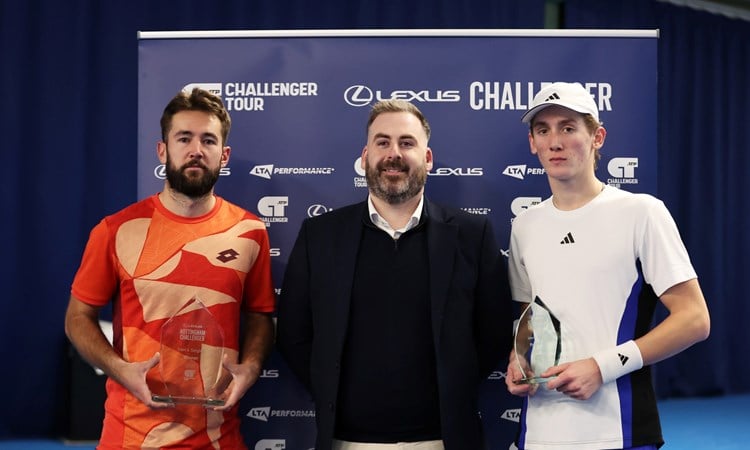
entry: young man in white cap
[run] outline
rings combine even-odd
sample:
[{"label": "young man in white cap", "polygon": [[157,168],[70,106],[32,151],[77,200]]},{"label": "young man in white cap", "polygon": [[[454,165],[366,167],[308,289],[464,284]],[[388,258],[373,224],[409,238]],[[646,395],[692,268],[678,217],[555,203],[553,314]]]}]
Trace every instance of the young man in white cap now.
[{"label": "young man in white cap", "polygon": [[[537,155],[548,176],[552,196],[516,217],[511,230],[509,273],[514,301],[542,303],[559,322],[559,364],[538,369],[533,375],[550,379],[537,385],[516,383],[531,370],[525,358],[512,353],[505,382],[511,394],[525,397],[517,443],[519,449],[657,449],[663,443],[649,366],[673,355],[708,337],[710,325],[709,313],[694,270],[675,223],[664,204],[653,196],[626,192],[598,181],[595,171],[607,133],[600,122],[598,109],[591,95],[581,84],[556,82],[539,91],[521,121],[530,125],[528,137],[532,154]],[[669,310],[669,315],[653,329],[649,328],[657,299]]]}]

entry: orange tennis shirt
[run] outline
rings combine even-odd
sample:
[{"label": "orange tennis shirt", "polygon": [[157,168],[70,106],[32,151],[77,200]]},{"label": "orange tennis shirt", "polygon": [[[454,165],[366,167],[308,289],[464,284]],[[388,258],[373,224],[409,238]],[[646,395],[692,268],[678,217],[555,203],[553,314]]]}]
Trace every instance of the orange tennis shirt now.
[{"label": "orange tennis shirt", "polygon": [[[73,296],[90,305],[101,307],[113,301],[113,345],[126,361],[145,361],[160,350],[161,326],[194,296],[200,299],[221,326],[224,338],[224,350],[235,361],[239,352],[241,310],[272,313],[275,299],[271,274],[269,241],[265,224],[251,213],[218,197],[212,211],[202,217],[186,218],[169,212],[154,195],[105,218],[93,228],[71,290]],[[187,448],[244,449],[236,407],[227,412],[210,411],[199,405],[179,405],[174,408],[151,410],[119,384],[108,378],[103,429],[98,449],[147,448]],[[153,392],[164,388],[157,365],[147,375],[147,381]]]}]

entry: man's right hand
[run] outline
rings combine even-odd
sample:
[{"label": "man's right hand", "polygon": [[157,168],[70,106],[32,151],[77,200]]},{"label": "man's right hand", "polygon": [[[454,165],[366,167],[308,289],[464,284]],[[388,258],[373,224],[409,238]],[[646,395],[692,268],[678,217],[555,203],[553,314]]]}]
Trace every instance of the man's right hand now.
[{"label": "man's right hand", "polygon": [[157,351],[148,361],[134,362],[130,362],[122,361],[111,375],[114,380],[118,382],[130,392],[134,396],[143,403],[153,409],[161,409],[175,406],[171,403],[155,402],[152,398],[152,394],[146,382],[146,374],[160,362],[160,355]]},{"label": "man's right hand", "polygon": [[521,366],[523,366],[527,376],[533,376],[533,372],[524,358],[517,355],[513,352],[511,352],[505,378],[506,386],[509,392],[514,395],[524,397],[534,395],[538,387],[536,384],[516,384],[515,381],[522,379],[525,373],[521,371]]}]

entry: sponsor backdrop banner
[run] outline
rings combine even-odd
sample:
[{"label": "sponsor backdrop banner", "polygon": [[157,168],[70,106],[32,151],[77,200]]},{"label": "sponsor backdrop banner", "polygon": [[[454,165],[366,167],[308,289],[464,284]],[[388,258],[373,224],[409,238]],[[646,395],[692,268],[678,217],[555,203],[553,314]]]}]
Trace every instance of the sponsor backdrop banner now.
[{"label": "sponsor backdrop banner", "polygon": [[[217,194],[256,213],[267,224],[272,246],[273,273],[278,293],[287,259],[302,220],[366,198],[366,185],[359,158],[366,141],[365,126],[370,106],[379,99],[398,98],[414,102],[425,112],[433,130],[430,144],[436,161],[425,188],[430,199],[490,217],[505,253],[514,215],[550,195],[545,173],[535,156],[530,155],[526,127],[519,120],[535,93],[552,81],[579,81],[585,85],[598,104],[608,134],[597,175],[606,182],[634,192],[656,193],[656,30],[447,30],[397,31],[388,30],[377,32],[348,31],[210,32],[143,32],[139,34],[138,195],[140,199],[160,191],[165,173],[156,156],[156,143],[160,138],[159,119],[166,102],[180,90],[200,86],[222,96],[234,122],[228,141],[233,151],[217,185]],[[249,391],[241,405],[244,432],[250,450],[314,448],[314,409],[309,396],[293,377],[279,355],[274,352],[256,386]],[[508,395],[504,385],[506,358],[483,385],[480,410],[492,449],[511,449],[519,415],[520,401]]]}]

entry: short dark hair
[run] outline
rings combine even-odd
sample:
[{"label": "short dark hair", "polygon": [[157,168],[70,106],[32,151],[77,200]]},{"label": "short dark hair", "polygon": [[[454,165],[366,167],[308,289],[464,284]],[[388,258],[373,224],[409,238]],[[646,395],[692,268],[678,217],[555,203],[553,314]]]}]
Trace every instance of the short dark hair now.
[{"label": "short dark hair", "polygon": [[173,116],[178,113],[184,111],[201,111],[216,116],[219,120],[221,124],[221,130],[222,146],[226,144],[231,126],[231,119],[220,97],[200,88],[194,88],[189,94],[184,91],[181,91],[171,99],[165,108],[160,121],[162,137],[163,142],[167,142],[169,132],[171,129]]}]

